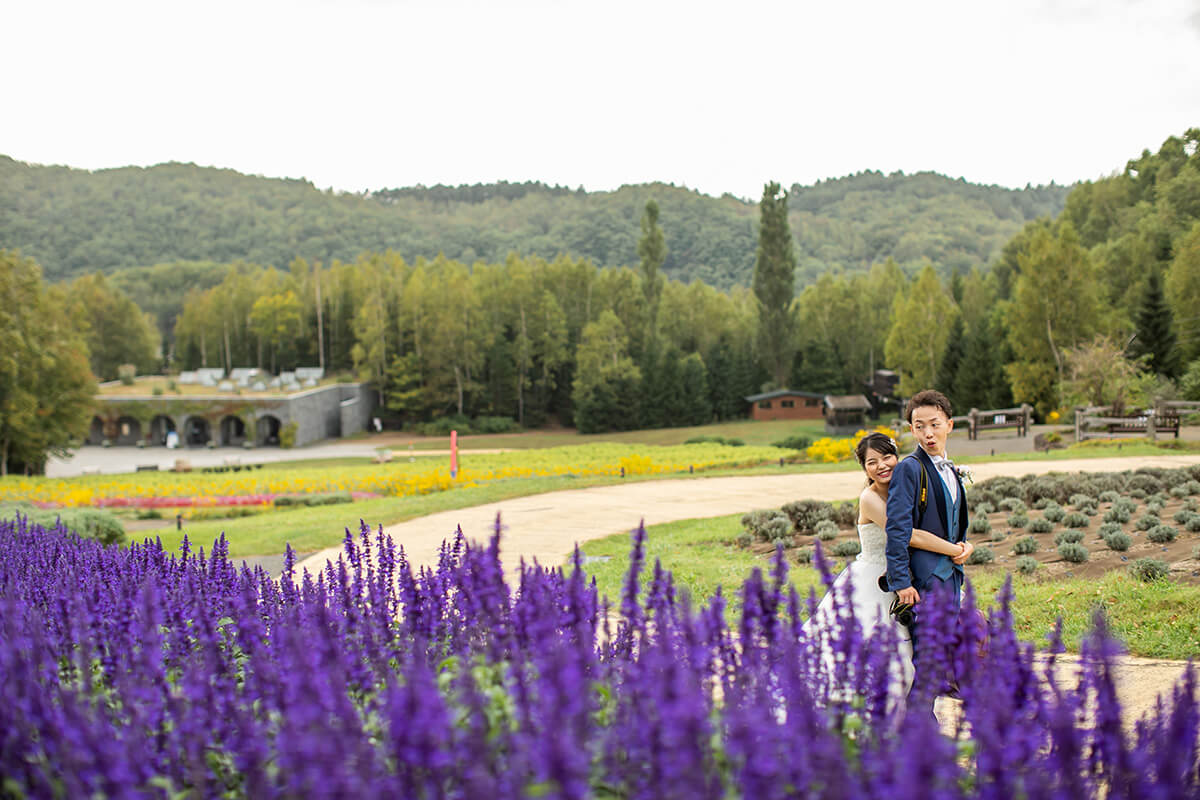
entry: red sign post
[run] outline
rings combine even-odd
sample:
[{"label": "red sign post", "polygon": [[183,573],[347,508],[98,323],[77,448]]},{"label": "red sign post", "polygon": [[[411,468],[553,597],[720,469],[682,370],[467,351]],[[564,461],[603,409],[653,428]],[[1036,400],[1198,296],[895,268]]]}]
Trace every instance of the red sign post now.
[{"label": "red sign post", "polygon": [[450,472],[452,479],[456,478],[458,468],[457,463],[457,431],[452,429],[450,436]]}]

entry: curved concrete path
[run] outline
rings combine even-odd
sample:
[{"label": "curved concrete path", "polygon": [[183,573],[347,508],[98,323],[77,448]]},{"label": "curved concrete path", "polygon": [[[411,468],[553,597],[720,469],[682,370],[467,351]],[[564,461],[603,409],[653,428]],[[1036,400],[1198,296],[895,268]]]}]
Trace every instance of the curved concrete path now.
[{"label": "curved concrete path", "polygon": [[[413,564],[435,564],[438,547],[461,526],[469,540],[487,541],[498,513],[504,525],[500,547],[507,572],[513,571],[522,557],[549,567],[565,563],[575,544],[634,529],[643,519],[648,526],[685,519],[715,517],[762,508],[775,508],[798,499],[844,500],[857,497],[865,483],[861,471],[743,476],[641,481],[618,485],[544,493],[430,515],[385,527]],[[1178,467],[1200,463],[1198,455],[986,463],[971,467],[977,479],[1053,472],[1110,472],[1147,466]],[[337,560],[341,546],[317,552],[298,565],[314,573],[324,568],[326,560]]]}]

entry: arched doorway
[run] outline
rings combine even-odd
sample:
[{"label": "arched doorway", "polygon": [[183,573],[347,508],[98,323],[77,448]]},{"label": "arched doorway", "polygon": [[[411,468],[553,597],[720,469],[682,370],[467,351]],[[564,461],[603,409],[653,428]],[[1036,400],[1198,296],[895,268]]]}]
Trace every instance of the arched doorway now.
[{"label": "arched doorway", "polygon": [[246,427],[244,421],[238,417],[230,415],[223,418],[220,423],[221,443],[225,446],[240,446],[246,441]]},{"label": "arched doorway", "polygon": [[281,427],[280,420],[274,416],[266,415],[258,419],[256,425],[256,438],[258,446],[277,446],[280,444],[279,435]]},{"label": "arched doorway", "polygon": [[127,416],[119,417],[116,423],[116,438],[114,443],[119,446],[132,446],[142,439],[142,428],[141,424],[137,419]]},{"label": "arched doorway", "polygon": [[97,416],[92,419],[86,443],[90,445],[100,445],[105,438],[104,429],[104,422]]},{"label": "arched doorway", "polygon": [[211,433],[208,420],[202,417],[193,416],[188,418],[185,424],[185,444],[188,446],[204,446],[211,438]]},{"label": "arched doorway", "polygon": [[164,446],[166,443],[168,434],[176,431],[176,426],[174,421],[171,417],[164,415],[158,415],[151,420],[150,427],[150,440],[153,445]]}]

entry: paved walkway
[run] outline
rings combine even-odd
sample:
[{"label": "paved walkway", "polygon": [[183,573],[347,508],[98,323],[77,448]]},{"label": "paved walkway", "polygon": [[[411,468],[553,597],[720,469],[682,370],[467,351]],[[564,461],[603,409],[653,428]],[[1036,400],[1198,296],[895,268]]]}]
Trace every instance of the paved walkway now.
[{"label": "paved walkway", "polygon": [[[460,524],[467,538],[484,542],[491,534],[498,513],[504,526],[500,551],[507,570],[513,570],[521,557],[549,566],[563,564],[576,544],[635,528],[642,520],[651,525],[685,519],[716,517],[761,508],[775,508],[798,499],[844,500],[857,497],[865,483],[861,471],[721,477],[672,480],[656,480],[532,495],[465,509],[442,512],[386,527],[385,531],[403,546],[413,564],[435,564],[437,550],[443,540],[451,538]],[[992,477],[1079,471],[1108,472],[1147,466],[1176,467],[1200,463],[1200,455],[984,463],[972,468],[978,481]],[[299,565],[315,573],[341,552],[340,546],[315,553]]]}]

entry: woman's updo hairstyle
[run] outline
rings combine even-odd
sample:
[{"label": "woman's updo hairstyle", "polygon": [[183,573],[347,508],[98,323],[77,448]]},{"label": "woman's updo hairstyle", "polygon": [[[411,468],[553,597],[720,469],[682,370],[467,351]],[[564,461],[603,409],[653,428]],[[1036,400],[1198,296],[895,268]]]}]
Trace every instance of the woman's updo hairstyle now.
[{"label": "woman's updo hairstyle", "polygon": [[865,466],[866,453],[870,449],[884,455],[898,456],[898,448],[894,439],[882,433],[872,432],[861,439],[855,447],[855,455],[860,466]]}]

